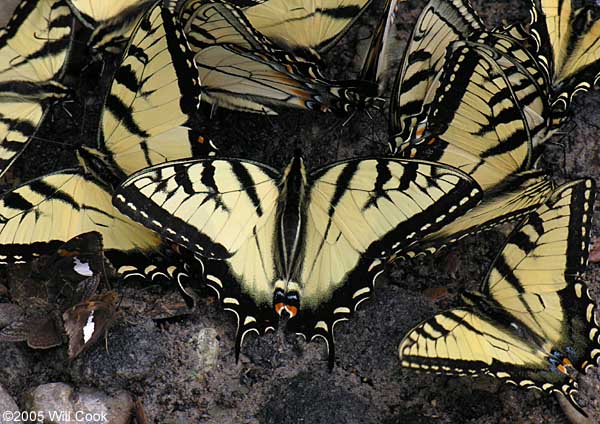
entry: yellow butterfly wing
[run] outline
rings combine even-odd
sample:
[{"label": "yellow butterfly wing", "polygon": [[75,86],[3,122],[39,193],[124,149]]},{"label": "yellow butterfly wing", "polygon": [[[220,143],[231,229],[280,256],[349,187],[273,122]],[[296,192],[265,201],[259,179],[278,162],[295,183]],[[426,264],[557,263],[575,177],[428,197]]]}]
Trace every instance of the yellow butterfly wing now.
[{"label": "yellow butterfly wing", "polygon": [[370,4],[372,0],[270,0],[245,9],[244,13],[253,27],[267,37],[293,51],[298,50],[310,50],[320,53],[328,50],[346,33],[349,28]]},{"label": "yellow butterfly wing", "polygon": [[389,133],[394,139],[391,148],[394,153],[400,145],[420,135],[416,133],[419,121],[428,110],[428,103],[425,99],[428,92],[434,92],[439,84],[436,76],[443,66],[445,62],[446,51],[452,42],[465,39],[472,32],[482,28],[481,21],[468,2],[461,0],[446,1],[438,0],[431,0],[423,9],[415,25],[394,83],[390,108],[390,126]]},{"label": "yellow butterfly wing", "polygon": [[27,145],[36,132],[52,100],[62,99],[69,95],[69,90],[58,82],[65,70],[68,53],[71,45],[73,21],[68,7],[60,0],[25,0],[19,4],[7,26],[0,30],[0,89],[2,93],[0,99],[0,176],[13,163]]},{"label": "yellow butterfly wing", "polygon": [[277,183],[278,173],[265,166],[246,161],[207,159],[175,161],[144,170],[130,177],[117,192],[114,202],[118,209],[160,234],[163,238],[177,243],[192,251],[201,262],[206,283],[217,293],[224,307],[236,314],[238,321],[236,348],[238,354],[246,332],[255,331],[261,334],[277,325],[277,318],[272,306],[276,266],[274,261],[275,249],[276,208],[279,192]]},{"label": "yellow butterfly wing", "polygon": [[129,175],[140,169],[162,162],[190,157],[196,154],[207,154],[213,149],[189,126],[200,102],[200,91],[197,71],[191,61],[191,54],[182,31],[178,28],[171,14],[157,5],[148,12],[139,23],[129,44],[124,53],[121,64],[117,70],[105,102],[101,126],[103,131],[99,135],[100,150],[107,151],[115,167],[124,175]]},{"label": "yellow butterfly wing", "polygon": [[347,112],[353,108],[373,102],[374,89],[371,84],[359,82],[341,82],[329,81],[322,76],[316,63],[280,49],[252,27],[241,10],[229,4],[216,2],[201,5],[192,13],[184,27],[185,33],[195,54],[195,62],[198,67],[204,100],[215,105],[248,112],[277,114],[276,107],[291,107],[326,112],[332,111]]},{"label": "yellow butterfly wing", "polygon": [[157,249],[161,244],[160,238],[155,233],[132,221],[120,213],[112,206],[110,193],[94,180],[77,170],[65,170],[36,179],[3,194],[0,200],[0,263],[20,263],[27,262],[39,255],[51,253],[65,242],[80,234],[97,230],[102,236],[107,257],[111,260],[120,274],[130,271],[120,259],[130,253],[144,255],[148,252]]}]

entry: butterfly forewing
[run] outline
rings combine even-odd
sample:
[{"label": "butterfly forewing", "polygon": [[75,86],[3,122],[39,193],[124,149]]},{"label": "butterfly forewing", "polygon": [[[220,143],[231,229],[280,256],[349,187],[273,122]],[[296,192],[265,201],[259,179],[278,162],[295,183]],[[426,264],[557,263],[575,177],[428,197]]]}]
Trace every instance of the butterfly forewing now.
[{"label": "butterfly forewing", "polygon": [[522,172],[510,178],[510,182],[497,189],[485,194],[481,203],[475,207],[440,229],[425,236],[406,251],[399,255],[399,257],[412,257],[418,254],[433,253],[460,240],[464,237],[484,231],[504,222],[515,221],[536,209],[553,191],[554,185],[547,175],[542,171],[535,170]]},{"label": "butterfly forewing", "polygon": [[301,0],[270,0],[245,9],[244,13],[253,27],[267,37],[292,50],[310,49],[320,53],[330,49],[346,32],[352,24],[373,0],[318,0],[309,2]]},{"label": "butterfly forewing", "polygon": [[447,61],[449,67],[442,73],[440,86],[435,95],[427,122],[428,136],[433,140],[416,144],[412,150],[409,144],[404,152],[414,157],[424,157],[454,166],[469,174],[487,191],[515,173],[528,167],[531,155],[531,144],[529,130],[524,116],[510,84],[502,70],[491,55],[493,51],[486,47],[466,42],[458,42],[453,45]]},{"label": "butterfly forewing", "polygon": [[[118,16],[129,8],[140,4],[141,3],[148,3],[148,0],[120,0],[109,2],[102,0],[66,0],[70,4],[74,12],[81,21],[82,23],[91,28],[95,26],[101,21],[105,21]],[[152,1],[156,2],[156,0],[149,0]]]},{"label": "butterfly forewing", "polygon": [[592,11],[590,7],[578,8],[569,0],[531,0],[530,9],[531,20],[530,29],[532,36],[536,43],[534,53],[538,55],[538,60],[544,67],[551,81],[553,90],[552,96],[553,104],[557,112],[564,114],[568,110],[573,97],[577,92],[590,90],[597,84],[600,76],[600,22],[597,18],[597,11]]},{"label": "butterfly forewing", "polygon": [[157,5],[139,23],[117,71],[106,100],[102,120],[102,130],[100,146],[108,151],[114,162],[125,176],[150,165],[191,156],[201,147],[197,135],[187,126],[190,118],[197,110],[200,94],[197,70],[193,64],[190,51],[182,31],[177,27],[171,14]]},{"label": "butterfly forewing", "polygon": [[85,350],[89,348],[101,338],[106,335],[108,330],[116,318],[117,303],[118,295],[113,291],[108,291],[90,298],[66,310],[62,316],[64,323],[64,328],[69,340],[68,353],[69,359],[73,359]]},{"label": "butterfly forewing", "polygon": [[[51,253],[66,241],[82,233],[90,231],[98,231],[102,236],[107,256],[120,274],[135,270],[135,260],[132,264],[130,254],[145,262],[150,260],[145,255],[158,250],[161,244],[160,237],[119,213],[111,204],[111,197],[106,189],[77,170],[66,170],[36,179],[4,194],[0,200],[0,259],[2,263],[20,263],[28,261],[37,256]],[[147,265],[136,264],[143,270]]]}]

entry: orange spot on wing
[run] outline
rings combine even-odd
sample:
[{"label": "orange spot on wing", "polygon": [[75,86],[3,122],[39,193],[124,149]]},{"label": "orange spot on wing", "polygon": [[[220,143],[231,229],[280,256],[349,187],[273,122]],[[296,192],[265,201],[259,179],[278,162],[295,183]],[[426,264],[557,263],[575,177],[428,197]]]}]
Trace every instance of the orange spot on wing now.
[{"label": "orange spot on wing", "polygon": [[274,308],[277,314],[281,316],[282,312],[285,310],[290,315],[290,319],[297,315],[297,311],[298,311],[296,307],[282,303],[278,303],[274,305]]},{"label": "orange spot on wing", "polygon": [[197,138],[197,142],[200,144],[204,144],[205,140],[206,139],[202,136],[198,136]]},{"label": "orange spot on wing", "polygon": [[292,318],[297,315],[297,308],[289,305],[286,305],[286,309],[290,315],[290,318]]}]

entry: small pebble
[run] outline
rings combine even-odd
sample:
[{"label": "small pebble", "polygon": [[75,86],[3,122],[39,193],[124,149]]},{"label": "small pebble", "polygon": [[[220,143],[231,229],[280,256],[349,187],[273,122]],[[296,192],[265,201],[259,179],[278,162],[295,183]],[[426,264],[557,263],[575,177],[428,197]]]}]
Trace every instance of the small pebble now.
[{"label": "small pebble", "polygon": [[0,303],[0,329],[6,326],[22,315],[22,309],[18,305],[10,303]]},{"label": "small pebble", "polygon": [[204,328],[194,337],[192,339],[193,346],[198,356],[198,364],[197,371],[200,373],[204,373],[212,368],[216,365],[219,355],[219,344],[217,331],[213,328]]}]

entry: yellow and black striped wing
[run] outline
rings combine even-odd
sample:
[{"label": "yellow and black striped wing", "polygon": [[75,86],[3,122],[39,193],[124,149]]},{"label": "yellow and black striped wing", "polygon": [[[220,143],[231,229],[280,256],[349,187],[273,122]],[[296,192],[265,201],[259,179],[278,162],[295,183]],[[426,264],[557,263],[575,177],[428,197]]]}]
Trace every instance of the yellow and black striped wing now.
[{"label": "yellow and black striped wing", "polygon": [[102,235],[106,255],[120,275],[152,275],[157,269],[158,260],[155,256],[160,256],[161,239],[158,235],[131,220],[117,211],[111,204],[111,194],[95,181],[77,169],[62,171],[33,180],[2,195],[0,199],[0,263],[19,263],[28,262],[38,256],[52,253],[65,242],[80,234],[95,230]]},{"label": "yellow and black striped wing", "polygon": [[271,40],[291,51],[299,51],[306,50],[321,53],[329,50],[345,33],[373,0],[269,0],[257,5],[245,9],[244,13],[253,27]]},{"label": "yellow and black striped wing", "polygon": [[530,133],[526,118],[509,80],[495,59],[496,53],[489,47],[468,42],[455,42],[452,47],[445,62],[449,65],[441,73],[439,87],[433,96],[426,124],[425,135],[418,143],[405,143],[403,155],[437,161],[456,167],[470,175],[487,191],[502,184],[506,179],[530,166],[532,153]]},{"label": "yellow and black striped wing", "polygon": [[[118,4],[114,4],[100,0],[85,0],[83,1],[71,0],[72,8],[83,24],[93,29],[92,33],[87,41],[87,45],[96,53],[106,53],[121,54],[124,48],[127,44],[141,18],[152,5],[157,3],[161,0],[125,0]],[[89,16],[87,12],[93,13]],[[95,15],[95,19],[90,17]]]},{"label": "yellow and black striped wing", "polygon": [[540,145],[547,136],[547,106],[540,82],[529,73],[528,67],[532,66],[530,56],[511,39],[500,34],[479,33],[477,42],[455,42],[450,49],[446,66],[440,73],[440,86],[434,95],[423,139],[415,143],[406,143],[403,154],[413,157],[435,160],[454,166],[468,173],[481,185],[485,192],[482,203],[442,229],[423,238],[406,256],[411,257],[417,254],[432,253],[468,235],[488,229],[502,222],[514,220],[536,209],[549,195],[553,188],[552,183],[541,171],[526,171],[531,166],[535,142]]},{"label": "yellow and black striped wing", "polygon": [[299,281],[300,309],[297,316],[288,321],[288,330],[304,334],[309,340],[320,336],[328,342],[330,361],[334,360],[333,329],[336,322],[348,319],[360,303],[370,297],[376,278],[383,270],[388,261],[409,247],[424,235],[442,227],[478,203],[482,194],[480,188],[465,174],[447,166],[430,162],[384,158],[344,161],[316,171],[310,177],[312,181],[306,215],[304,256]]},{"label": "yellow and black striped wing", "polygon": [[600,349],[595,303],[591,298],[586,285],[578,278],[586,267],[595,187],[592,180],[578,180],[559,187],[545,203],[511,234],[484,281],[479,302],[468,308],[461,308],[443,312],[424,322],[409,332],[399,346],[403,366],[440,373],[459,375],[473,375],[486,373],[523,387],[563,393],[577,409],[582,410],[573,398],[578,384],[566,373],[559,370],[570,361],[577,370],[583,372],[597,364]]},{"label": "yellow and black striped wing", "polygon": [[553,85],[553,97],[554,105],[558,110],[563,112],[567,110],[574,95],[580,91],[587,91],[593,88],[600,79],[600,22],[597,11],[593,11],[586,8],[576,9],[570,0],[531,0],[530,13],[531,17],[530,30],[537,44],[537,51],[540,63],[544,65]]},{"label": "yellow and black striped wing", "polygon": [[[206,0],[163,0],[163,6],[165,7],[173,13],[182,26],[185,26],[193,13],[202,5],[206,3]],[[245,8],[257,5],[269,0],[235,0],[227,2],[233,4],[236,6],[241,8]]]},{"label": "yellow and black striped wing", "polygon": [[192,56],[182,31],[178,27],[170,12],[156,4],[140,21],[125,52],[121,63],[115,74],[110,90],[106,98],[102,119],[99,147],[108,154],[116,168],[125,176],[143,168],[167,161],[191,157],[195,154],[209,154],[211,146],[191,128],[191,120],[199,105],[200,90],[197,70],[192,61]]},{"label": "yellow and black striped wing", "polygon": [[470,235],[488,230],[500,224],[521,218],[534,210],[546,200],[554,189],[554,185],[544,171],[534,170],[519,173],[510,178],[510,182],[497,189],[484,193],[482,202],[442,228],[425,236],[398,257],[404,259],[426,254],[432,254]]},{"label": "yellow and black striped wing", "polygon": [[358,82],[338,83],[326,80],[321,74],[316,64],[279,49],[254,29],[243,15],[240,9],[228,4],[218,2],[205,4],[196,9],[184,28],[194,54],[202,86],[203,100],[213,104],[235,110],[273,114],[277,113],[274,107],[292,107],[326,112],[331,111],[345,111],[368,102],[376,92],[371,85]]},{"label": "yellow and black striped wing", "polygon": [[58,82],[65,70],[68,53],[71,45],[73,20],[69,9],[63,0],[24,0],[18,6],[8,25],[0,30],[0,175],[3,174],[28,144],[41,122],[52,100],[64,98],[69,94],[69,90]]},{"label": "yellow and black striped wing", "polygon": [[256,331],[261,334],[277,325],[277,317],[272,306],[275,276],[275,245],[276,211],[279,193],[277,183],[278,173],[267,166],[245,161],[207,159],[178,161],[153,167],[133,175],[120,188],[114,198],[114,203],[119,210],[157,232],[165,239],[180,244],[193,252],[200,260],[204,269],[204,278],[208,286],[216,291],[224,307],[234,312],[238,319],[238,330],[236,340],[236,353],[238,353],[245,334],[250,331]]},{"label": "yellow and black striped wing", "polygon": [[472,37],[474,42],[485,44],[494,50],[496,61],[506,76],[525,117],[534,148],[543,144],[553,133],[554,129],[549,127],[551,123],[551,113],[549,104],[550,86],[547,76],[536,57],[524,46],[525,40],[515,38],[505,33],[484,31]]},{"label": "yellow and black striped wing", "polygon": [[289,259],[297,262],[291,268],[293,277],[281,275],[283,258],[280,248],[279,225],[288,226],[282,211],[281,187],[277,181],[279,175],[270,168],[249,161],[205,159],[170,163],[144,170],[128,179],[118,191],[113,201],[119,210],[160,233],[162,237],[191,249],[202,262],[206,281],[219,295],[225,308],[235,311],[239,322],[236,346],[237,353],[247,331],[263,332],[276,326],[278,321],[274,303],[277,290],[296,291],[301,303],[298,315],[288,321],[288,330],[304,334],[310,339],[320,335],[328,341],[331,361],[334,355],[332,330],[336,321],[347,318],[361,301],[369,297],[375,277],[382,271],[387,259],[425,233],[437,229],[479,201],[481,194],[479,187],[466,175],[443,165],[400,159],[353,160],[336,164],[313,173],[306,206],[298,211],[302,217],[296,231],[303,240],[300,256]]},{"label": "yellow and black striped wing", "polygon": [[92,29],[96,27],[98,22],[113,19],[124,13],[132,7],[148,1],[149,0],[114,0],[110,1],[100,0],[67,0],[79,20],[85,25]]},{"label": "yellow and black striped wing", "polygon": [[401,143],[411,140],[418,136],[418,124],[428,110],[428,105],[425,99],[427,93],[435,90],[439,82],[435,78],[443,66],[447,48],[455,41],[466,39],[469,34],[482,28],[480,20],[468,2],[463,0],[446,1],[442,0],[431,0],[422,11],[413,30],[393,87],[390,108],[390,135],[394,137],[391,148],[394,153]]},{"label": "yellow and black striped wing", "polygon": [[575,333],[566,337],[575,321],[587,318],[586,326],[593,324],[595,317],[588,307],[587,288],[578,278],[586,270],[595,188],[594,180],[578,180],[560,186],[510,239],[496,260],[482,288],[482,292],[491,298],[531,331],[561,350],[567,347],[561,344],[568,340],[574,343]]}]

